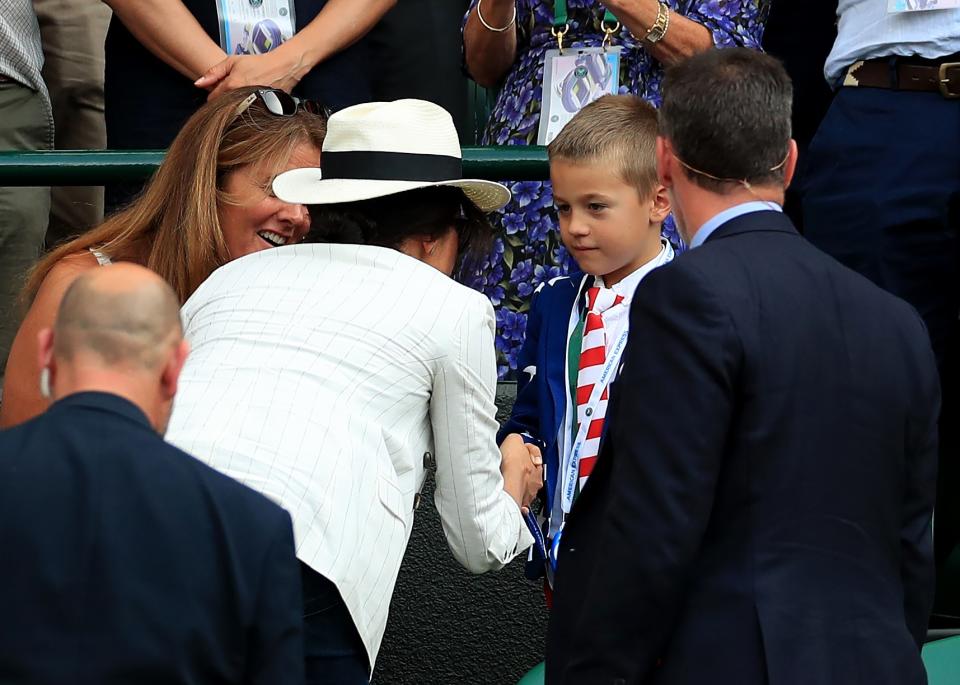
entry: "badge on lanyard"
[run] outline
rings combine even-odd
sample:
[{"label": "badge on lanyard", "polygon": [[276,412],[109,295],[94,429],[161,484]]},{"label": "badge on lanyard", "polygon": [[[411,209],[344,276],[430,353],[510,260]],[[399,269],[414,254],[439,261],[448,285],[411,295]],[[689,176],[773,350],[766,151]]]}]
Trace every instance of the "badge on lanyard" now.
[{"label": "badge on lanyard", "polygon": [[228,55],[256,55],[271,51],[290,38],[295,32],[295,23],[294,0],[217,0],[217,8],[220,32],[220,46]]},{"label": "badge on lanyard", "polygon": [[888,0],[888,13],[898,13],[926,11],[960,8],[960,0]]},{"label": "badge on lanyard", "polygon": [[569,121],[586,105],[604,95],[617,93],[619,89],[621,47],[610,45],[613,36],[621,27],[614,15],[607,10],[602,21],[605,38],[601,47],[563,48],[563,40],[569,31],[566,0],[556,0],[554,4],[554,20],[551,33],[557,40],[558,48],[545,51],[543,74],[544,79],[540,121],[537,145],[548,145]]}]

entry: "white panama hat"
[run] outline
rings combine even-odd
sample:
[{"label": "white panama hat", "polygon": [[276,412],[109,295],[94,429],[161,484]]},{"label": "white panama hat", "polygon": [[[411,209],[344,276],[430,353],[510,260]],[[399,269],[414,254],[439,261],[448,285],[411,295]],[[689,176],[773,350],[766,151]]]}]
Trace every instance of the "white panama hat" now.
[{"label": "white panama hat", "polygon": [[501,184],[484,180],[462,178],[462,155],[455,126],[449,113],[438,105],[422,100],[407,99],[391,102],[375,102],[356,105],[334,113],[329,119],[321,156],[321,169],[309,168],[294,169],[277,176],[273,183],[274,194],[285,202],[308,205],[318,205],[366,200],[421,188],[443,186],[459,188],[482,212],[492,212],[505,206],[511,198],[511,192]]}]

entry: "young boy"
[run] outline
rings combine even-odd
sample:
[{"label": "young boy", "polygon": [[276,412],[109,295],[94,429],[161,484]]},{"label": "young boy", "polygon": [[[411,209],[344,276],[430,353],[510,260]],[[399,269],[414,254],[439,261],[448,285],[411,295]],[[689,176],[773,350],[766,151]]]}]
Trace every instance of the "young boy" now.
[{"label": "young boy", "polygon": [[[532,302],[518,366],[522,373],[511,418],[499,432],[500,443],[513,432],[542,448],[546,481],[540,527],[546,536],[534,548],[526,574],[533,579],[543,574],[545,560],[547,579],[551,584],[556,556],[548,554],[574,501],[594,467],[603,430],[609,386],[617,372],[628,332],[629,307],[634,291],[646,273],[674,258],[673,248],[660,236],[662,223],[671,210],[665,188],[658,183],[655,156],[657,114],[653,107],[633,96],[605,96],[583,108],[548,146],[551,179],[563,243],[584,273],[555,279],[539,288]],[[537,538],[535,518],[526,514],[531,530]]]}]

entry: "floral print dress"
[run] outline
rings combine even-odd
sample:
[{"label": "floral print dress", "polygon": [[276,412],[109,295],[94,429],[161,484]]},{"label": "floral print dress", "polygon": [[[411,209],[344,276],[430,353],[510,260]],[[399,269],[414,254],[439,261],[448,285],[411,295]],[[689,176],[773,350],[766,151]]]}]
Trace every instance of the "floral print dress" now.
[{"label": "floral print dress", "polygon": [[[496,309],[498,368],[501,377],[511,376],[523,341],[530,296],[541,283],[576,270],[576,265],[562,245],[549,181],[507,182],[514,198],[493,220],[498,229],[492,252],[477,265],[461,274],[462,281],[488,295]],[[546,50],[557,47],[550,30],[553,22],[553,0],[517,0],[517,58],[501,88],[481,140],[482,145],[533,145],[537,138],[542,92],[543,60]],[[676,12],[708,28],[717,47],[741,46],[759,49],[771,0],[667,0],[667,4]],[[613,44],[623,46],[621,58],[620,92],[635,94],[659,107],[663,67],[626,28],[621,28]],[[596,0],[568,0],[569,31],[563,45],[573,47],[596,47],[602,43],[604,6]],[[679,248],[681,243],[671,221],[664,228],[665,236]],[[478,1],[471,0],[470,12]]]}]

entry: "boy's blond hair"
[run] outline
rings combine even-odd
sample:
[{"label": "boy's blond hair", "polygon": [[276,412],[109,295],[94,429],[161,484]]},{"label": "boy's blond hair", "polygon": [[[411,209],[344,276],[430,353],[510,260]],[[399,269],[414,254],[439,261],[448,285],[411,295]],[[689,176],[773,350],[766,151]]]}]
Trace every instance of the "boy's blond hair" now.
[{"label": "boy's blond hair", "polygon": [[625,182],[635,187],[641,198],[650,197],[658,183],[655,149],[658,130],[658,115],[656,109],[640,98],[630,95],[606,95],[587,105],[568,122],[547,148],[550,161],[561,159],[574,163],[601,163],[610,167]]}]

